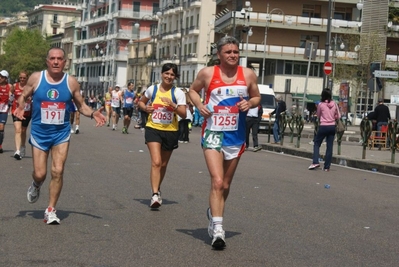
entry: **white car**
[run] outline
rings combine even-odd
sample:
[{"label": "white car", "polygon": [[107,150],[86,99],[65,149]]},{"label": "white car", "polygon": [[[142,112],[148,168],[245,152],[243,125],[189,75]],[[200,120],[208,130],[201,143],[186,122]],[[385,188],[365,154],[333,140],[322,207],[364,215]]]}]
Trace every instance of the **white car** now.
[{"label": "white car", "polygon": [[348,125],[360,125],[360,124],[362,120],[363,119],[361,114],[358,114],[348,113]]}]

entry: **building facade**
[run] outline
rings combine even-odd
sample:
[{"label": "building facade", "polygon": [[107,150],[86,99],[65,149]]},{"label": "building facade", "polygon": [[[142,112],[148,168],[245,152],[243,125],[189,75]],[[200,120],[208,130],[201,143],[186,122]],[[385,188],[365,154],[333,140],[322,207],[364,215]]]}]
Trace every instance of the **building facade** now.
[{"label": "building facade", "polygon": [[[217,5],[215,27],[215,38],[218,39],[226,33],[234,36],[241,41],[241,53],[243,65],[253,67],[259,77],[259,83],[269,84],[276,92],[289,94],[308,103],[319,100],[322,88],[328,86],[328,81],[332,80],[334,96],[339,96],[342,80],[349,81],[352,91],[353,112],[359,111],[365,108],[365,98],[370,97],[367,92],[372,91],[367,86],[367,81],[370,77],[367,69],[372,62],[382,62],[385,67],[394,67],[398,65],[397,26],[389,24],[390,9],[396,7],[399,1],[377,0],[342,0],[326,1],[318,0],[312,1],[300,0],[296,1],[282,0],[271,0],[266,3],[260,0],[244,1],[218,0]],[[328,77],[324,74],[324,65],[325,61],[330,61],[333,66],[331,73]],[[312,48],[313,53],[310,61],[308,56]],[[360,65],[366,66],[362,69],[355,69]],[[374,43],[369,42],[374,39]]]},{"label": "building facade", "polygon": [[82,0],[81,4],[82,12],[81,23],[76,25],[76,38],[74,41],[75,57],[73,61],[75,73],[84,90],[89,94],[95,94],[95,92],[105,92],[108,86],[113,86],[117,84],[124,86],[131,79],[127,75],[128,71],[127,67],[129,50],[128,52],[129,45],[140,38],[148,38],[150,35],[149,26],[157,19],[152,15],[159,11],[159,2],[152,0],[139,1],[117,0]]}]

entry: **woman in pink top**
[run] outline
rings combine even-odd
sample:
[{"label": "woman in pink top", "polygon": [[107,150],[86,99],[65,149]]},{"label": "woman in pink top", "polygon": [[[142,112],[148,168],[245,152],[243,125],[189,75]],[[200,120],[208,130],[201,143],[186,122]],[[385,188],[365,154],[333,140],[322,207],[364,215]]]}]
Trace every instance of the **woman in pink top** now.
[{"label": "woman in pink top", "polygon": [[336,120],[340,118],[340,115],[337,104],[332,100],[331,88],[324,88],[321,95],[321,100],[317,108],[317,116],[319,120],[319,127],[318,131],[314,140],[313,157],[313,162],[309,167],[309,171],[320,167],[319,160],[319,154],[320,146],[324,138],[326,138],[326,150],[324,162],[324,171],[329,171],[332,159],[333,148],[333,144],[336,131]]}]

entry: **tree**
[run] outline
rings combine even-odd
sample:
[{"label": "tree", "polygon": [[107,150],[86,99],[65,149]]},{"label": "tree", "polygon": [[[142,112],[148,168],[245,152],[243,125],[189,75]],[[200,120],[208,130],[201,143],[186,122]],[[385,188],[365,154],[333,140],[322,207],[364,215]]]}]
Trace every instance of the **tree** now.
[{"label": "tree", "polygon": [[[348,51],[356,51],[357,57],[356,65],[354,65],[352,59],[352,64],[349,64],[345,58],[337,58],[335,69],[335,82],[338,83],[343,80],[351,81],[351,100],[353,104],[359,103],[363,91],[363,100],[362,100],[364,112],[367,112],[368,108],[372,105],[371,91],[368,87],[368,81],[372,78],[370,68],[374,62],[380,62],[382,67],[385,65],[386,45],[386,37],[380,33],[374,32],[372,33],[368,33],[357,35],[344,35],[343,38],[346,42],[345,46],[347,47]],[[360,109],[355,111],[360,112]]]},{"label": "tree", "polygon": [[9,72],[11,77],[18,77],[20,71],[24,70],[30,73],[46,68],[45,61],[46,54],[50,46],[50,42],[46,40],[38,30],[23,30],[15,27],[6,38],[3,46],[5,54],[0,56],[0,69],[5,69]]}]

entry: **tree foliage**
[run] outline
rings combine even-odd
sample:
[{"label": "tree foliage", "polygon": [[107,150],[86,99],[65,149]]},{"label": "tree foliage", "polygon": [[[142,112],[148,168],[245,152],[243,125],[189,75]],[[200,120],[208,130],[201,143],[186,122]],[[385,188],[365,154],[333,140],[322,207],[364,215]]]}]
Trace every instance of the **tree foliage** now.
[{"label": "tree foliage", "polygon": [[0,11],[0,16],[11,16],[16,13],[18,12],[31,10],[36,6],[40,4],[49,4],[52,2],[49,0],[1,0]]},{"label": "tree foliage", "polygon": [[45,62],[46,53],[50,47],[50,42],[46,40],[38,30],[23,30],[18,28],[14,28],[7,37],[3,46],[5,54],[0,56],[0,68],[5,69],[11,74],[11,78],[18,77],[20,71],[24,70],[30,73],[44,69],[46,67]]}]

